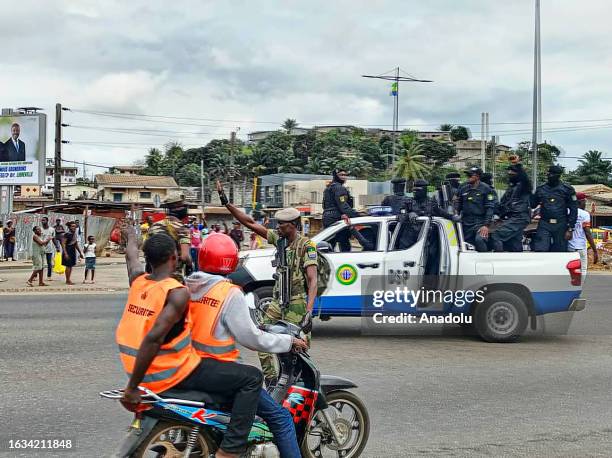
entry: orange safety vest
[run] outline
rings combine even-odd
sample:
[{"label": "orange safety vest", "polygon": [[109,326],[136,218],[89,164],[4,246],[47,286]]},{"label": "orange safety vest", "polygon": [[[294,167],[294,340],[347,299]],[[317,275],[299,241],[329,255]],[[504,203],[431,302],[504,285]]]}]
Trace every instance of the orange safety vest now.
[{"label": "orange safety vest", "polygon": [[[183,287],[181,283],[172,278],[156,281],[148,279],[144,274],[134,280],[130,288],[127,302],[123,314],[116,331],[116,341],[119,347],[121,361],[128,375],[132,374],[140,345],[155,323],[166,302],[168,294],[172,289]],[[170,341],[162,345],[158,353],[151,363],[140,385],[145,387],[156,393],[162,392],[171,388],[183,380],[196,368],[200,361],[192,346],[190,330],[186,325],[181,333]]]},{"label": "orange safety vest", "polygon": [[212,358],[217,360],[230,362],[238,360],[239,355],[239,351],[236,347],[235,341],[233,337],[225,340],[219,340],[214,337],[214,332],[226,299],[232,288],[239,288],[228,281],[220,281],[211,288],[203,297],[198,300],[191,300],[189,307],[189,319],[192,335],[193,345],[198,355],[203,358]]}]

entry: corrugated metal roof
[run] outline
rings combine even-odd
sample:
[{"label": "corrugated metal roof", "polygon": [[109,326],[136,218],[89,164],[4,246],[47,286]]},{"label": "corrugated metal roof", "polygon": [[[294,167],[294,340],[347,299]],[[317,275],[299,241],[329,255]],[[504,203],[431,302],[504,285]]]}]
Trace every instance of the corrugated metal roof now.
[{"label": "corrugated metal roof", "polygon": [[95,178],[97,184],[101,186],[109,186],[114,185],[130,187],[148,187],[171,188],[179,187],[174,179],[174,178],[166,176],[155,176],[133,175],[109,174],[98,174]]}]

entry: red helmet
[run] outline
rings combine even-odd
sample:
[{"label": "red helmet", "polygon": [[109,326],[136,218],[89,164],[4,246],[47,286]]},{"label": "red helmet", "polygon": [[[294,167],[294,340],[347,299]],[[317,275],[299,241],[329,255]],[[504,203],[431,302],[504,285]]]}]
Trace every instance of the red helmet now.
[{"label": "red helmet", "polygon": [[228,235],[220,233],[212,233],[201,243],[198,255],[198,263],[200,271],[216,274],[228,274],[234,271],[238,263],[238,249],[235,243]]}]

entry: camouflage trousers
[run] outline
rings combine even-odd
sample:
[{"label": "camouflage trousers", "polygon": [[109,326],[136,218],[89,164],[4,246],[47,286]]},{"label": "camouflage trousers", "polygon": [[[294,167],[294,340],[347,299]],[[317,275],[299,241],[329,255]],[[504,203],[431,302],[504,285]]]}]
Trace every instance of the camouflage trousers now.
[{"label": "camouflage trousers", "polygon": [[[278,375],[275,363],[275,355],[268,353],[259,352],[258,354],[263,373],[266,380],[272,379],[276,380]],[[306,302],[300,302],[298,303],[290,303],[288,308],[285,311],[284,320],[294,324],[299,324],[306,313]],[[277,301],[273,301],[264,312],[263,322],[267,324],[272,324],[282,319],[282,315],[280,307]],[[309,347],[311,335],[310,333],[305,337]]]}]

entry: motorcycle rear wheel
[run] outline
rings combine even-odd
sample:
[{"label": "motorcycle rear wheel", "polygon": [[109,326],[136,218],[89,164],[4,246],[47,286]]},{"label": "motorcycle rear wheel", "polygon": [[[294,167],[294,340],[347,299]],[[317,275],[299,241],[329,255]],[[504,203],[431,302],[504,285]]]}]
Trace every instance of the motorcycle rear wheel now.
[{"label": "motorcycle rear wheel", "polygon": [[[187,444],[187,439],[191,430],[190,425],[166,422],[159,422],[135,452],[132,456],[135,458],[169,458],[182,457]],[[217,448],[208,437],[199,432],[195,445],[190,455],[190,458],[209,458],[210,454]]]},{"label": "motorcycle rear wheel", "polygon": [[359,457],[367,444],[370,428],[369,414],[363,402],[351,392],[341,390],[330,393],[326,396],[327,402],[335,414],[334,422],[344,442],[339,446],[333,439],[321,412],[317,411],[310,422],[301,447],[303,458],[322,458],[331,457],[354,458]]}]

